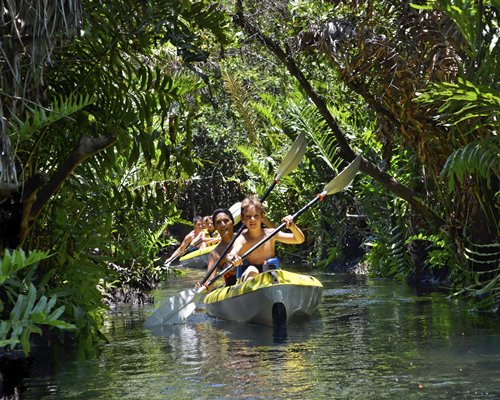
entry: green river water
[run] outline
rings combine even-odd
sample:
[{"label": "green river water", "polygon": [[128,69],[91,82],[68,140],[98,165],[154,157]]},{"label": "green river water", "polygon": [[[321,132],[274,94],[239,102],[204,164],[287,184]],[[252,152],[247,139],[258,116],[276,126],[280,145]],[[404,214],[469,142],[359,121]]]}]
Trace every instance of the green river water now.
[{"label": "green river water", "polygon": [[[450,300],[442,293],[415,294],[414,290],[403,284],[360,276],[314,272],[325,287],[322,303],[316,316],[281,330],[222,321],[206,316],[202,303],[184,324],[166,327],[156,332],[143,328],[143,321],[155,306],[136,307],[125,305],[116,307],[109,313],[105,328],[109,341],[97,354],[89,359],[81,359],[73,352],[56,351],[45,360],[33,363],[29,376],[23,382],[22,399],[330,399],[500,399],[500,321],[498,317],[469,312],[465,304]],[[191,286],[203,275],[201,271],[189,271],[188,275],[168,281],[168,288],[156,292],[158,302]]]}]

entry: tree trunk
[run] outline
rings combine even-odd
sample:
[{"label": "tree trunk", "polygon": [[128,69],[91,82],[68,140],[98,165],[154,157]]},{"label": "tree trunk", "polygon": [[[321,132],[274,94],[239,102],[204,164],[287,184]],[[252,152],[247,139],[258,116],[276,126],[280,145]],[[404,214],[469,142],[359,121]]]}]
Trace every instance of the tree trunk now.
[{"label": "tree trunk", "polygon": [[22,195],[18,192],[12,193],[11,197],[5,201],[0,205],[0,224],[2,228],[0,235],[0,247],[16,248],[27,236],[43,208],[57,192],[76,167],[92,156],[112,145],[116,142],[116,138],[112,134],[108,134],[98,138],[81,137],[77,145],[68,157],[60,166],[50,179],[40,174],[33,175],[26,183],[23,188]]}]

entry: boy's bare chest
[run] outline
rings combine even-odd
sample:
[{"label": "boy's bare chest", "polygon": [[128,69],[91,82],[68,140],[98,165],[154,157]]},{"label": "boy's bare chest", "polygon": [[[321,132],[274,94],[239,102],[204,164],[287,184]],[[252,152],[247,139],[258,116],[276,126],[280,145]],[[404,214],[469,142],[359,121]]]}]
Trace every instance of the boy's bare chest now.
[{"label": "boy's bare chest", "polygon": [[[260,246],[256,249],[249,255],[248,254],[247,260],[251,263],[262,264],[269,258],[273,257],[275,252],[273,248],[275,247],[273,238]],[[260,242],[261,238],[247,238],[241,252],[244,253]]]}]

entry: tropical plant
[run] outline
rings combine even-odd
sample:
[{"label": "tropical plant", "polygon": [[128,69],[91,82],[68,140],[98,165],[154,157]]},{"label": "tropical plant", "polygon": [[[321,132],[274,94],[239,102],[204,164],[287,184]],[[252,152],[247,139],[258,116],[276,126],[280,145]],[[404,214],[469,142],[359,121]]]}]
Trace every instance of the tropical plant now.
[{"label": "tropical plant", "polygon": [[57,301],[57,295],[48,296],[42,294],[45,290],[44,283],[45,279],[41,279],[41,283],[37,288],[33,283],[38,264],[50,257],[47,252],[32,251],[28,256],[23,250],[16,250],[12,251],[6,250],[0,260],[0,347],[8,346],[13,349],[20,344],[26,356],[30,350],[30,338],[33,333],[42,334],[41,326],[51,326],[61,329],[74,329],[75,326],[60,319],[65,309],[63,305],[54,309]]},{"label": "tropical plant", "polygon": [[430,109],[438,123],[447,127],[447,136],[453,145],[453,150],[448,156],[440,175],[446,181],[448,188],[446,200],[451,218],[449,224],[454,228],[449,232],[457,244],[462,281],[463,288],[459,293],[467,293],[474,298],[485,298],[480,305],[498,309],[499,301],[498,269],[500,244],[498,240],[500,230],[498,208],[500,174],[497,161],[500,154],[497,128],[500,115],[500,98],[498,94],[498,74],[500,62],[498,38],[500,28],[498,24],[499,4],[493,1],[477,2],[456,1],[431,1],[417,8],[442,11],[451,19],[459,33],[457,43],[453,48],[462,59],[464,67],[459,69],[457,79],[452,82],[435,83],[424,90],[418,99]]}]

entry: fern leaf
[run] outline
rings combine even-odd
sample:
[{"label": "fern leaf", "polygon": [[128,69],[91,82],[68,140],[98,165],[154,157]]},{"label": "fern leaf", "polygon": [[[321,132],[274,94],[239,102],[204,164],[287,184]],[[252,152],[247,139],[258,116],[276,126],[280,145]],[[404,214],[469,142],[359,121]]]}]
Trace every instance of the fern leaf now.
[{"label": "fern leaf", "polygon": [[321,157],[332,170],[337,170],[340,163],[337,155],[338,147],[336,140],[333,134],[327,127],[326,123],[315,107],[309,104],[301,105],[293,100],[288,103],[287,112],[289,119],[284,122],[291,129],[299,133],[304,132],[310,136],[317,146]]},{"label": "fern leaf", "polygon": [[39,105],[27,108],[32,112],[28,114],[24,120],[20,118],[16,117],[13,122],[13,132],[18,135],[21,141],[30,139],[32,135],[44,128],[58,121],[69,117],[73,114],[81,110],[95,101],[95,98],[88,95],[79,95],[66,98],[58,98],[54,99],[51,105],[46,109]]},{"label": "fern leaf", "polygon": [[450,192],[454,189],[454,184],[455,180],[462,183],[467,175],[475,175],[479,178],[485,180],[487,187],[490,187],[492,175],[500,179],[500,139],[496,135],[491,137],[470,143],[465,146],[458,149],[449,156],[441,172],[441,176],[448,178],[448,184]]}]

